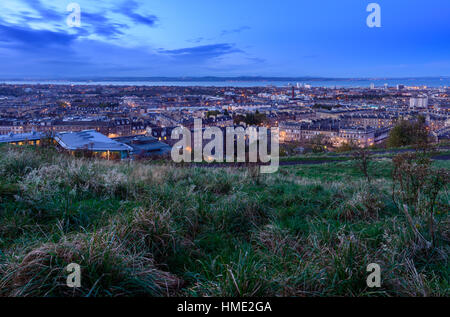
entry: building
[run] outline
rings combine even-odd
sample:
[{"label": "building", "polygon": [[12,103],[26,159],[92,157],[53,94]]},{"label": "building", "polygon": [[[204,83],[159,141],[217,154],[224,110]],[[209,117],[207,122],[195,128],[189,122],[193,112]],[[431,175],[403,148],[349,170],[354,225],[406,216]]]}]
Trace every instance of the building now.
[{"label": "building", "polygon": [[316,113],[316,117],[320,119],[339,119],[341,116],[345,115],[354,114],[360,112],[360,111],[353,109],[330,109],[332,110],[324,109],[318,109],[314,112]]},{"label": "building", "polygon": [[369,127],[365,128],[351,126],[341,127],[339,121],[325,120],[317,120],[310,123],[284,122],[280,123],[280,142],[284,143],[304,141],[310,140],[320,135],[324,137],[332,144],[337,147],[347,143],[354,143],[361,147],[367,147],[381,142],[388,138],[390,128],[386,127],[378,129]]},{"label": "building", "polygon": [[299,122],[280,122],[279,126],[280,132],[280,142],[284,143],[300,141],[313,139],[315,136],[321,135],[329,139],[332,139],[338,136],[339,132],[339,125],[334,124],[332,120],[317,120],[315,121],[297,123]]},{"label": "building", "polygon": [[436,142],[446,141],[450,140],[450,126],[448,126],[441,128],[442,129],[436,131],[432,131],[431,134]]},{"label": "building", "polygon": [[411,109],[426,108],[424,109],[428,108],[428,96],[422,96],[420,97],[414,98],[410,98],[410,107]]},{"label": "building", "polygon": [[232,117],[230,116],[213,116],[202,120],[202,122],[204,126],[211,126],[226,127],[230,127],[234,125],[234,122]]},{"label": "building", "polygon": [[393,127],[397,121],[399,115],[386,113],[364,114],[360,114],[356,113],[356,114],[343,115],[340,118],[345,125],[354,126],[358,126],[366,128],[367,127],[381,128],[388,127]]},{"label": "building", "polygon": [[134,157],[142,157],[163,156],[169,154],[171,151],[171,147],[164,143],[158,141],[158,139],[150,136],[139,135],[137,136],[121,137],[113,139],[116,141],[127,145],[132,148],[131,155]]},{"label": "building", "polygon": [[9,135],[10,133],[17,134],[22,134],[28,132],[32,132],[30,131],[26,131],[26,128],[24,127],[24,123],[16,120],[8,120],[6,121],[0,121],[0,135]]},{"label": "building", "polygon": [[134,149],[127,145],[111,139],[104,135],[94,130],[85,130],[87,131],[75,132],[57,133],[54,138],[57,143],[65,150],[73,155],[84,154],[95,157],[103,158],[109,160],[120,160],[128,158],[130,153]]},{"label": "building", "polygon": [[18,134],[10,133],[6,135],[0,135],[0,144],[3,143],[7,143],[15,145],[39,145],[41,141],[41,139],[45,138],[45,135],[41,133],[37,132],[32,132],[30,133],[24,133]]}]

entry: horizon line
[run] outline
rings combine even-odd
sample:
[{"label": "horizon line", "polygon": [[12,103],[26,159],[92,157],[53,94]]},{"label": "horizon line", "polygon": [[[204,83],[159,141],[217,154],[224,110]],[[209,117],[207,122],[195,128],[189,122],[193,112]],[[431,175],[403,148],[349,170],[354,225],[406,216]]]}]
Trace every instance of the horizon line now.
[{"label": "horizon line", "polygon": [[0,81],[84,81],[121,81],[125,80],[132,81],[157,81],[161,82],[168,81],[239,81],[299,81],[305,80],[314,81],[340,81],[351,80],[355,81],[402,80],[425,79],[450,79],[450,76],[415,76],[393,77],[370,76],[366,77],[332,77],[310,76],[247,76],[242,76],[122,76],[88,77],[56,78],[34,77],[23,77],[19,78],[7,77],[0,77]]}]

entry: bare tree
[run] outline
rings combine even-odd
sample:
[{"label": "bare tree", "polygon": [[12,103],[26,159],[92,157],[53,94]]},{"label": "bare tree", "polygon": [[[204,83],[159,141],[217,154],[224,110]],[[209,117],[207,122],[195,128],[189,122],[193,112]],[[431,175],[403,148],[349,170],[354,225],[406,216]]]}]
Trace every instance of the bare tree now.
[{"label": "bare tree", "polygon": [[356,165],[366,178],[368,183],[371,184],[371,178],[369,168],[370,170],[370,165],[372,161],[372,157],[371,153],[367,149],[363,148],[357,150],[353,153],[353,157],[356,163]]}]

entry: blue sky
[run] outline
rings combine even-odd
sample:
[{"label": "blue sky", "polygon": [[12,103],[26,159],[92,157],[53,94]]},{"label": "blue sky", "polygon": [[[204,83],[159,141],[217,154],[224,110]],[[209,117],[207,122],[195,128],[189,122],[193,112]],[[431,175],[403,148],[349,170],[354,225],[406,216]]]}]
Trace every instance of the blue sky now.
[{"label": "blue sky", "polygon": [[[68,0],[0,0],[0,78],[51,78],[143,76],[302,76],[337,77],[391,77],[450,76],[450,1],[446,0],[257,0]],[[368,28],[366,7],[371,1],[381,5],[381,28]],[[67,24],[67,4],[77,1],[81,8],[81,28],[70,28]]]}]

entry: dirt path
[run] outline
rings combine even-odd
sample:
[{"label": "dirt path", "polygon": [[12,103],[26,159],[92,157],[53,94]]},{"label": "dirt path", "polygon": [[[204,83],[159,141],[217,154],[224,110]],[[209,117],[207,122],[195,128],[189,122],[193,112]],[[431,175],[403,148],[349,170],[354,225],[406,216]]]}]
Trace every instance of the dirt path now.
[{"label": "dirt path", "polygon": [[[351,159],[345,160],[303,160],[299,159],[298,161],[280,161],[279,166],[286,166],[309,165],[321,165],[331,163],[346,162],[351,161]],[[251,164],[241,163],[230,163],[232,164],[224,163],[216,163],[208,164],[204,163],[196,164],[194,162],[191,166],[199,167],[214,168],[225,168],[229,167],[234,168],[247,167]],[[446,161],[450,160],[450,155],[446,155],[438,155],[432,156],[432,160],[442,161]],[[380,157],[376,157],[373,159],[377,160],[387,158],[392,158],[389,156],[382,156]],[[400,152],[388,152],[392,154],[395,153],[401,153],[408,152],[408,150],[403,150]],[[343,156],[336,156],[336,158],[341,157],[348,157],[348,155]],[[255,165],[254,163],[250,165]]]}]

